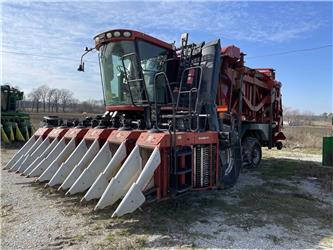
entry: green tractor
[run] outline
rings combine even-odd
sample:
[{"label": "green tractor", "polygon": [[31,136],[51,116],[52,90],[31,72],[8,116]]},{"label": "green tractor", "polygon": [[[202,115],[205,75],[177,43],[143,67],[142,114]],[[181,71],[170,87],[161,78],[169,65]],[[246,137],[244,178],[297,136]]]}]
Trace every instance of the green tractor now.
[{"label": "green tractor", "polygon": [[1,140],[2,144],[8,144],[17,141],[24,142],[28,140],[34,132],[34,129],[31,123],[29,115],[25,113],[17,111],[17,101],[23,100],[23,92],[19,90],[8,85],[1,85]]}]

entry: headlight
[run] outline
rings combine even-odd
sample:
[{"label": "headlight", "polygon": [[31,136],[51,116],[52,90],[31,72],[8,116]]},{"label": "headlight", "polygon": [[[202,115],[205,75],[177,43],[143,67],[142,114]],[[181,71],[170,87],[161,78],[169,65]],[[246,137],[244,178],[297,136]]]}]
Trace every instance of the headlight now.
[{"label": "headlight", "polygon": [[106,35],[106,36],[108,39],[112,38],[112,33],[110,32],[109,31]]},{"label": "headlight", "polygon": [[120,37],[120,35],[121,35],[119,31],[116,31],[112,34],[116,37]]},{"label": "headlight", "polygon": [[124,37],[128,37],[127,38],[131,36],[131,32],[127,31],[126,31],[123,33]]},{"label": "headlight", "polygon": [[97,37],[95,39],[95,43],[99,43],[100,39],[101,38]]}]

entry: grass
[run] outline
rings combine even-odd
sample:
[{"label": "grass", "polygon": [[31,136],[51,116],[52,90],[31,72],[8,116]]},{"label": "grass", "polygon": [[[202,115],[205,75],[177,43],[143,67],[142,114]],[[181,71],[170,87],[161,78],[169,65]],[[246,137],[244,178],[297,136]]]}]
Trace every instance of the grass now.
[{"label": "grass", "polygon": [[107,241],[111,243],[114,243],[115,239],[115,238],[114,234],[108,234],[106,238]]},{"label": "grass", "polygon": [[4,204],[6,205],[2,205],[1,208],[1,212],[0,216],[1,218],[6,217],[10,215],[13,209],[13,205],[9,204]]},{"label": "grass", "polygon": [[315,162],[307,161],[297,161],[290,159],[267,158],[261,162],[261,166],[258,169],[254,170],[258,173],[266,180],[278,178],[288,179],[289,178],[300,175],[305,168],[309,168],[313,166]]},{"label": "grass", "polygon": [[323,237],[320,241],[319,245],[323,248],[328,249],[332,249],[333,243],[333,236],[326,236],[328,237]]},{"label": "grass", "polygon": [[105,239],[107,242],[107,248],[114,249],[112,248],[119,249],[140,249],[146,246],[147,242],[147,236],[143,236],[131,235],[131,237],[128,236],[130,235],[123,236],[125,235],[119,235],[119,233],[117,233],[113,232],[113,233],[108,234]]},{"label": "grass", "polygon": [[265,180],[284,179],[290,179],[296,176],[304,178],[307,177],[313,177],[318,178],[320,182],[323,189],[327,191],[333,191],[333,168],[327,167],[323,167],[320,163],[311,161],[304,161],[289,159],[267,157],[262,160],[261,166],[254,171],[257,173]]},{"label": "grass", "polygon": [[[240,211],[246,212],[249,209],[251,209],[251,219],[255,219],[256,221],[255,225],[262,223],[272,223],[283,226],[287,228],[295,229],[299,226],[296,225],[297,221],[304,219],[311,218],[319,222],[324,225],[328,222],[332,220],[332,214],[326,209],[322,208],[323,203],[318,199],[303,193],[299,189],[292,192],[288,189],[289,192],[276,192],[278,191],[267,187],[253,186],[249,186],[240,193],[241,202],[239,203]],[[265,214],[270,216],[264,220],[260,216]],[[235,223],[234,219],[231,223]],[[239,222],[243,224],[243,221]],[[277,190],[281,191],[281,189]]]},{"label": "grass", "polygon": [[134,241],[137,248],[143,248],[147,243],[147,237],[143,236],[140,236],[136,238],[135,239]]},{"label": "grass", "polygon": [[77,242],[84,240],[85,236],[84,238],[84,235],[77,235],[75,236],[71,239]]}]

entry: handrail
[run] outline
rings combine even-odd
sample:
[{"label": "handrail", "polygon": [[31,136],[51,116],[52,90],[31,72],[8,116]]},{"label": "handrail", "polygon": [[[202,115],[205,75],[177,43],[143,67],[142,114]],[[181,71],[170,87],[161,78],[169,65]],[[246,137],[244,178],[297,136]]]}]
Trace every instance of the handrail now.
[{"label": "handrail", "polygon": [[[179,109],[179,105],[180,95],[184,94],[188,94],[189,98],[189,105],[188,105],[190,121],[190,129],[193,131],[197,131],[199,127],[199,117],[197,113],[198,101],[198,93],[200,93],[201,86],[202,80],[202,75],[203,69],[201,65],[197,66],[195,66],[189,67],[184,69],[182,73],[177,100],[176,109],[177,110]],[[198,82],[198,86],[195,87],[190,89],[191,90],[182,91],[182,89],[184,82],[184,76],[187,71],[194,70],[200,70],[199,80]],[[194,108],[193,112],[192,110],[192,102],[191,97],[192,99],[192,93],[197,93]],[[196,119],[196,128],[192,129],[192,121],[193,115]]]}]

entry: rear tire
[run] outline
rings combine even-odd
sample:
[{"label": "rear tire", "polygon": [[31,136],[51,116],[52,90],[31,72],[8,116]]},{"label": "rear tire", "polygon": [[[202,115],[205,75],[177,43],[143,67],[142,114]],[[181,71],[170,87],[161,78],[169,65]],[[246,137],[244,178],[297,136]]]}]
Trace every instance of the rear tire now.
[{"label": "rear tire", "polygon": [[243,140],[242,144],[243,162],[243,166],[247,167],[248,168],[257,168],[260,164],[262,157],[262,151],[260,143],[257,138],[251,137],[247,137]]}]

